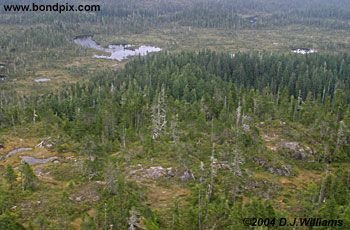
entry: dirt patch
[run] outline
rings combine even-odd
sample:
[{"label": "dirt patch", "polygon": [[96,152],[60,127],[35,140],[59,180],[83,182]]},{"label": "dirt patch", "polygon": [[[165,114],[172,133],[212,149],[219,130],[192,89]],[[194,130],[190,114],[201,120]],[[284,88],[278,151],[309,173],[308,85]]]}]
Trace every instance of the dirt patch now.
[{"label": "dirt patch", "polygon": [[303,170],[299,172],[299,173],[296,177],[292,177],[286,178],[287,177],[281,178],[280,179],[280,183],[284,185],[283,186],[294,190],[296,189],[301,190],[305,188],[311,184],[312,183],[318,183],[320,180],[321,176],[319,172],[318,172]]},{"label": "dirt patch", "polygon": [[88,203],[92,203],[96,202],[101,199],[100,198],[98,194],[98,190],[104,186],[99,183],[93,182],[90,183],[86,184],[85,184],[76,189],[75,190],[72,194],[69,195],[69,199],[74,202],[77,203],[84,202]]},{"label": "dirt patch", "polygon": [[280,138],[277,134],[273,133],[263,133],[262,138],[265,142],[265,144],[267,148],[273,151],[277,151],[278,145],[277,146],[276,141]]},{"label": "dirt patch", "polygon": [[192,193],[187,189],[175,186],[172,186],[168,188],[154,185],[151,185],[147,190],[147,205],[149,205],[151,209],[159,211],[164,211],[172,207],[175,201],[178,200],[183,202],[185,197],[189,196]]},{"label": "dirt patch", "polygon": [[81,229],[80,228],[80,226],[82,222],[83,221],[81,217],[74,219],[71,223],[70,225],[72,229],[77,230]]}]

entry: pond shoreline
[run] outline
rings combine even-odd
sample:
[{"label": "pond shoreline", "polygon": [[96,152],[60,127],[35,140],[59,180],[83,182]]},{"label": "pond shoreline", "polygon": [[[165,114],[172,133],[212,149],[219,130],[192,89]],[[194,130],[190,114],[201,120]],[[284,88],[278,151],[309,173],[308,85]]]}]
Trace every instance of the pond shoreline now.
[{"label": "pond shoreline", "polygon": [[160,52],[162,49],[158,47],[145,45],[142,45],[138,47],[130,44],[111,44],[106,48],[103,47],[94,40],[92,35],[79,35],[81,36],[77,36],[73,39],[74,43],[82,47],[94,49],[98,51],[102,51],[110,54],[110,56],[100,55],[94,55],[94,58],[121,61],[129,58],[135,56],[144,56],[150,53],[155,52]]}]

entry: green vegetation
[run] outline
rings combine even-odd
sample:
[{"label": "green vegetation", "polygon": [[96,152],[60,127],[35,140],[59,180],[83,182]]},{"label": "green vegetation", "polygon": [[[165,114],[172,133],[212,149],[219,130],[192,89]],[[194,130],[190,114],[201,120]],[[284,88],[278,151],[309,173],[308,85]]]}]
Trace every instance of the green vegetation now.
[{"label": "green vegetation", "polygon": [[[201,218],[200,228],[213,225],[238,227],[237,221],[245,216],[282,216],[298,216],[312,213],[318,216],[325,216],[330,204],[339,207],[334,212],[334,218],[341,218],[343,209],[347,207],[349,197],[347,179],[349,172],[344,170],[349,164],[349,133],[350,121],[348,75],[347,63],[350,59],[345,55],[306,56],[259,54],[238,54],[234,57],[209,51],[202,51],[197,53],[163,54],[152,55],[145,58],[137,58],[130,62],[118,73],[107,71],[84,84],[68,85],[60,93],[31,98],[25,105],[22,99],[4,107],[3,124],[13,124],[18,128],[32,122],[37,129],[38,137],[45,135],[55,136],[54,150],[60,152],[74,152],[85,157],[82,168],[72,179],[80,175],[80,181],[106,180],[106,191],[101,194],[101,206],[97,205],[96,227],[107,225],[125,226],[130,211],[142,203],[142,196],[137,195],[138,188],[123,182],[122,172],[130,172],[130,167],[138,163],[152,166],[148,159],[152,158],[154,163],[175,167],[190,169],[197,179],[186,186],[193,194],[184,209],[177,207],[174,212],[183,217],[168,217],[151,224],[160,227],[170,226],[167,218],[175,218],[181,227],[193,222],[193,228],[199,225],[194,219]],[[321,175],[319,183],[312,182],[297,194],[305,197],[295,204],[297,197],[291,194],[281,202],[291,207],[280,209],[273,202],[265,203],[254,198],[265,199],[269,197],[276,201],[281,192],[277,182],[266,182],[275,176],[295,177],[306,172],[306,167]],[[275,129],[276,121],[285,122],[282,132],[289,139],[309,148],[300,158],[293,156],[295,149],[284,150],[280,148],[281,153],[268,150],[259,131],[268,132],[267,127]],[[253,178],[263,173],[269,172],[263,183],[272,183],[257,194],[245,188],[261,182],[251,178],[253,172]],[[21,168],[26,168],[25,187],[31,188],[32,172],[25,163]],[[148,215],[144,208],[139,207],[140,216]],[[243,197],[253,199],[248,203],[242,203]],[[106,164],[114,161],[119,162],[116,166]],[[114,158],[107,157],[114,153],[118,154]],[[176,183],[177,179],[171,179],[169,183]],[[8,131],[14,127],[4,126]],[[37,115],[34,123],[33,114]]]},{"label": "green vegetation", "polygon": [[[342,220],[341,230],[350,228],[350,66],[348,31],[349,22],[347,2],[340,0],[332,4],[327,1],[216,1],[104,1],[102,13],[30,14],[2,13],[0,17],[0,75],[7,77],[0,85],[0,229],[247,229],[243,222],[243,218],[287,218],[290,222],[296,217],[316,217],[328,220]],[[93,34],[95,40],[103,45],[116,43],[151,44],[162,47],[164,51],[118,63],[117,71],[114,62],[91,58],[95,51],[77,47],[72,41],[76,35]],[[320,53],[306,55],[291,54],[289,49],[297,47],[316,48]],[[51,82],[37,84],[32,80],[41,77],[49,77]],[[34,160],[48,160],[40,164]]]},{"label": "green vegetation", "polygon": [[[307,2],[298,0],[285,2],[277,1],[210,1],[206,0],[186,1],[147,1],[132,1],[118,0],[101,2],[102,11],[95,13],[66,13],[58,14],[50,12],[34,13],[20,13],[6,12],[1,8],[0,53],[1,51],[0,63],[6,65],[5,69],[0,69],[0,75],[7,76],[6,80],[0,84],[0,88],[4,90],[15,89],[23,94],[34,92],[41,94],[64,83],[84,81],[90,77],[91,73],[108,68],[115,68],[112,62],[92,59],[93,51],[82,49],[74,45],[73,40],[77,35],[92,34],[103,45],[115,43],[130,43],[136,45],[146,44],[155,45],[164,49],[173,51],[211,49],[227,52],[236,53],[240,51],[276,51],[287,53],[293,48],[302,47],[314,48],[320,52],[348,52],[350,43],[346,12],[348,8],[345,1],[340,1],[331,7],[328,1]],[[52,80],[47,83],[34,83],[36,78],[48,78]],[[36,1],[37,4],[47,4],[61,1]],[[3,1],[2,4],[13,4],[17,1]],[[78,0],[69,2],[78,4]]]}]

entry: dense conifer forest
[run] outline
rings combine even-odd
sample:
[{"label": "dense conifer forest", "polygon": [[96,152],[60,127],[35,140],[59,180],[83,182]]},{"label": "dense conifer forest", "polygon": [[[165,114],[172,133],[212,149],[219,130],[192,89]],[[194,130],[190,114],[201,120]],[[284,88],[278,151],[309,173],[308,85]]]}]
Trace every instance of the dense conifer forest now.
[{"label": "dense conifer forest", "polygon": [[[93,13],[5,12],[0,8],[0,229],[200,229],[251,229],[245,221],[249,217],[265,220],[256,229],[284,228],[293,230],[293,226],[279,227],[273,223],[285,219],[292,223],[295,218],[319,218],[327,223],[316,229],[350,229],[350,43],[346,36],[350,21],[350,9],[347,1],[312,1],[242,0],[138,1],[94,1],[102,6],[102,11]],[[76,36],[90,35],[105,48],[108,44],[159,45],[163,51],[119,61],[92,58],[98,51],[77,46],[73,41]],[[318,49],[316,53],[304,54],[291,53],[291,48],[308,45]],[[258,43],[261,37],[264,42],[284,43],[274,48]],[[49,77],[51,82],[38,83],[32,80]],[[37,4],[47,4],[52,1],[36,0]],[[276,40],[270,41],[266,31]],[[74,0],[71,4],[78,4],[82,1]],[[15,2],[4,0],[4,5]],[[253,36],[252,40],[246,39],[246,35]],[[308,225],[301,229],[314,229]],[[27,2],[17,0],[18,5]]]}]

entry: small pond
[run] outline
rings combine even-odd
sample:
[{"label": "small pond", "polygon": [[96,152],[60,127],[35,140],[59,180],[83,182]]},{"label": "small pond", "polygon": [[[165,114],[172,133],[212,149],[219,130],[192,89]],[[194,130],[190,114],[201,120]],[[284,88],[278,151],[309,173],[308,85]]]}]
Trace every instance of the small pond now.
[{"label": "small pond", "polygon": [[309,48],[294,48],[296,49],[292,49],[293,54],[294,53],[301,54],[307,54],[316,53],[317,51],[313,49]]},{"label": "small pond", "polygon": [[48,82],[52,79],[46,78],[37,78],[39,79],[35,79],[34,82],[39,83]]},{"label": "small pond", "polygon": [[100,46],[97,42],[93,40],[92,36],[79,36],[74,39],[74,43],[80,46],[87,48],[91,48],[96,50],[105,52],[111,54],[107,56],[105,55],[94,55],[95,58],[114,60],[121,61],[130,57],[139,55],[142,56],[147,55],[148,53],[161,51],[162,49],[157,47],[145,45],[141,45],[140,47],[135,47],[129,44],[120,44],[110,45],[106,48]]},{"label": "small pond", "polygon": [[43,164],[51,162],[58,160],[58,157],[53,157],[45,158],[41,159],[43,158],[37,158],[29,156],[23,156],[21,157],[22,161],[23,161],[30,165],[39,164]]}]

